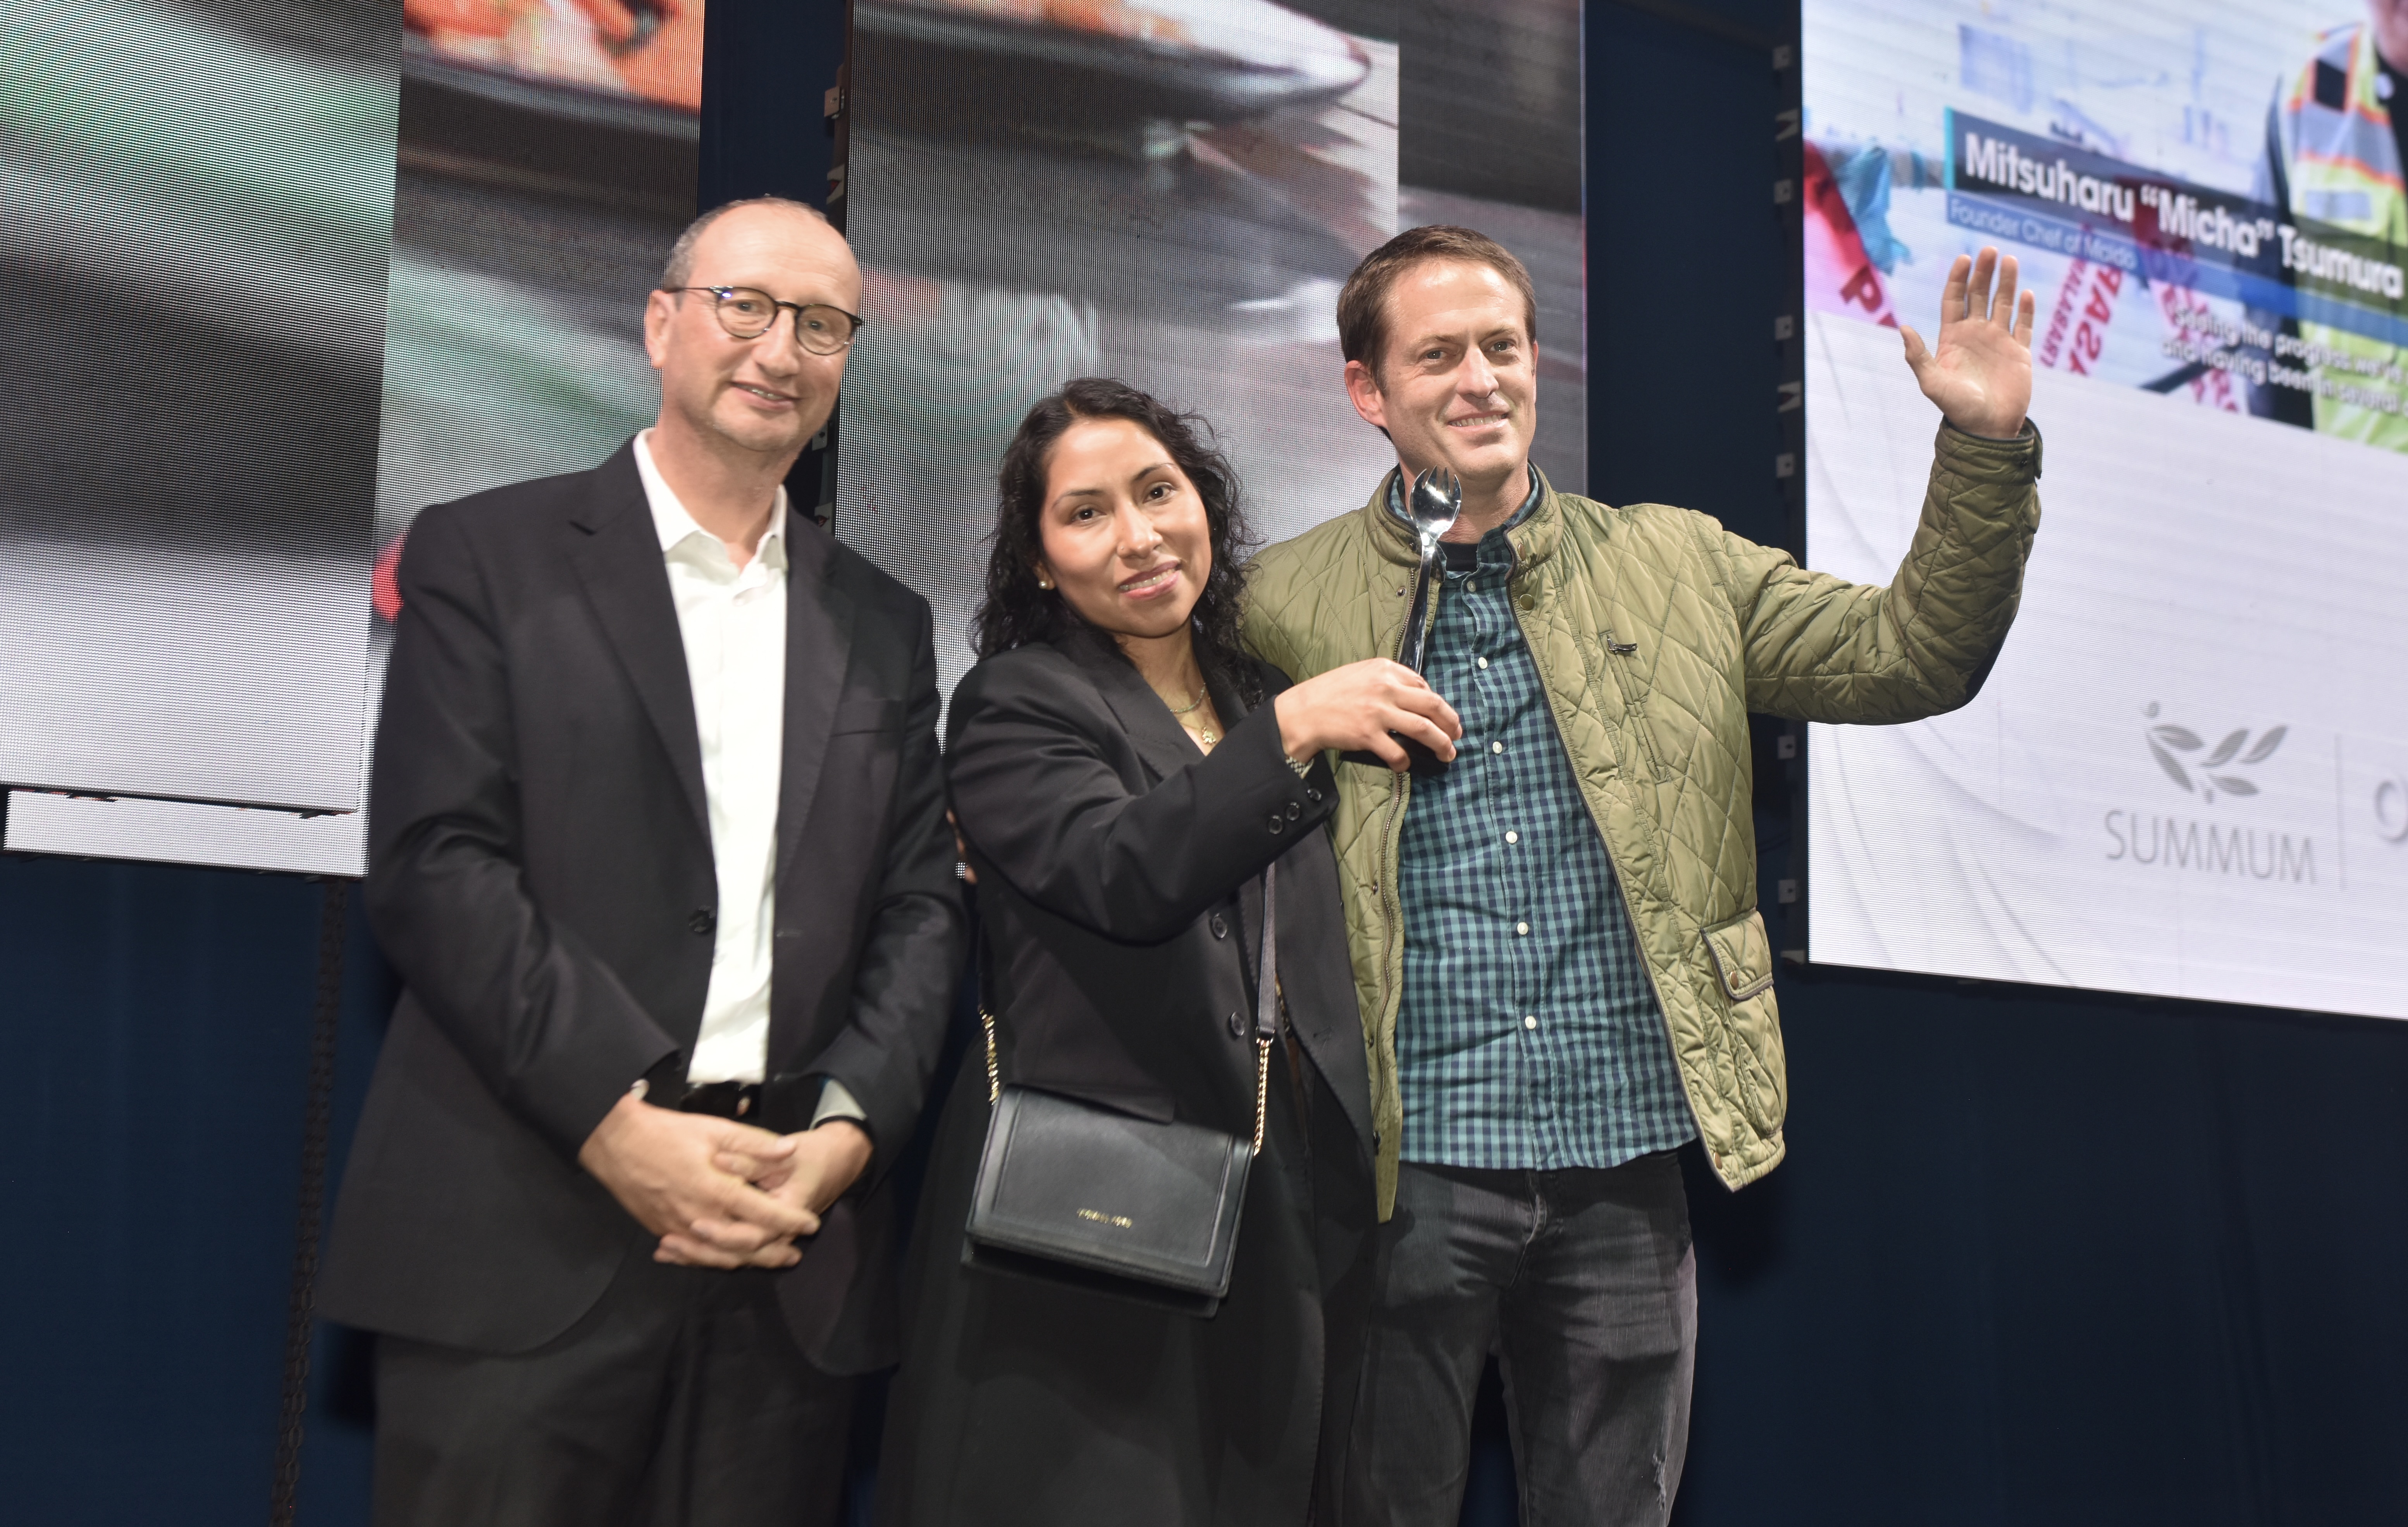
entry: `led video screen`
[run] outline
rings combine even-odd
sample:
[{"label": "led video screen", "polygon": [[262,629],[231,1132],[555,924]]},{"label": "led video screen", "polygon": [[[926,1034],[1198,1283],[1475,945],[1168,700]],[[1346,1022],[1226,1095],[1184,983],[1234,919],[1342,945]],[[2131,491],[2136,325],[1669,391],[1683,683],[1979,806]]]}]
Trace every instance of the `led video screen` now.
[{"label": "led video screen", "polygon": [[1029,405],[1073,376],[1117,375],[1209,420],[1240,474],[1257,532],[1274,541],[1360,506],[1395,461],[1381,435],[1354,414],[1343,392],[1334,299],[1354,264],[1403,226],[1448,221],[1484,230],[1530,267],[1540,301],[1538,463],[1558,487],[1579,492],[1587,477],[1579,15],[1576,0],[1525,0],[1451,9],[1364,0],[1133,0],[1099,5],[989,5],[981,0],[855,0],[845,201],[847,233],[865,268],[865,328],[850,361],[840,407],[835,532],[932,600],[943,691],[973,660],[964,633],[982,589],[1000,453]]},{"label": "led video screen", "polygon": [[357,802],[368,533],[393,195],[396,26],[361,8],[271,0],[238,15],[148,0],[34,0],[0,14],[0,259],[12,311],[0,337],[0,782],[345,811]]},{"label": "led video screen", "polygon": [[1899,361],[1899,322],[1932,335],[1950,261],[1988,243],[2015,257],[2037,303],[2032,416],[2043,435],[2042,518],[2016,625],[1978,698],[1954,714],[1897,728],[1813,727],[1809,743],[1808,952],[1820,963],[2408,1018],[2408,627],[2398,617],[2408,569],[2408,8],[2380,0],[2229,0],[2215,6],[1810,0],[1803,7],[1808,560],[1819,569],[1886,583],[1911,537],[1937,421]]},{"label": "led video screen", "polygon": [[9,429],[0,450],[0,783],[9,784],[8,849],[341,874],[364,868],[366,770],[396,600],[391,572],[410,520],[423,507],[522,478],[592,466],[653,417],[658,392],[641,348],[641,307],[669,245],[695,210],[704,6],[604,0],[287,0],[231,8],[159,0],[23,7],[2,21],[0,166],[12,192],[0,214],[0,258],[36,321],[8,326],[0,388]]}]

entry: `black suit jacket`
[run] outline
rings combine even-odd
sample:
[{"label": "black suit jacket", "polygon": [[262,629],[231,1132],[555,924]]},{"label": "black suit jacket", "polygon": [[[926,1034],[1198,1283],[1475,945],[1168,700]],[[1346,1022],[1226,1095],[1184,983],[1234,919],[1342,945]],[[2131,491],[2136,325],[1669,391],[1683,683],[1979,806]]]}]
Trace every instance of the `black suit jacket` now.
[{"label": "black suit jacket", "polygon": [[[580,1146],[634,1080],[665,1063],[679,1075],[696,1036],[711,965],[716,893],[696,720],[666,569],[630,446],[595,470],[508,487],[423,512],[398,567],[404,603],[386,686],[370,789],[369,919],[406,987],[380,1059],[336,1213],[321,1299],[330,1318],[380,1332],[492,1353],[528,1350],[558,1335],[593,1306],[624,1256],[648,1254],[651,1238],[575,1161]],[[874,1161],[777,1286],[802,1349],[828,1372],[858,1372],[893,1361],[892,1208],[882,1174],[912,1133],[951,1008],[963,916],[937,757],[935,667],[928,605],[810,524],[790,516],[783,758],[778,817],[769,1075],[838,1079],[867,1112]]]},{"label": "black suit jacket", "polygon": [[[1233,1133],[1251,1135],[1254,1096],[1253,949],[1259,945],[1261,869],[1277,862],[1280,976],[1295,1034],[1342,1107],[1367,1173],[1372,1151],[1368,1077],[1334,857],[1326,830],[1337,796],[1326,762],[1300,779],[1287,764],[1268,699],[1251,714],[1226,686],[1215,685],[1216,709],[1236,722],[1211,755],[1201,755],[1133,666],[1095,634],[1082,630],[1053,643],[1033,644],[979,664],[957,688],[949,718],[948,778],[974,866],[995,967],[990,1002],[1002,1020],[1006,1078],[1157,1119],[1183,1118]],[[1257,664],[1267,697],[1287,686],[1276,669]]]},{"label": "black suit jacket", "polygon": [[[1261,869],[1277,863],[1278,963],[1290,1017],[1308,1059],[1273,1052],[1265,1150],[1250,1170],[1228,1296],[1211,1320],[963,1267],[959,1249],[990,1114],[982,1074],[968,1071],[949,1104],[914,1241],[908,1353],[890,1394],[880,1494],[882,1523],[1005,1527],[1070,1520],[1303,1522],[1315,1489],[1334,1490],[1354,1413],[1375,1219],[1367,1066],[1327,820],[1336,792],[1324,764],[1300,779],[1283,758],[1275,716],[1215,686],[1218,712],[1234,725],[1210,756],[1200,756],[1163,703],[1109,644],[1084,632],[996,655],[974,668],[953,693],[946,765],[997,969],[993,993],[1007,1079],[1244,1135],[1252,1131],[1256,1071],[1250,955],[1259,947]],[[1110,1496],[1110,1513],[1064,1514],[1063,1499]]]}]

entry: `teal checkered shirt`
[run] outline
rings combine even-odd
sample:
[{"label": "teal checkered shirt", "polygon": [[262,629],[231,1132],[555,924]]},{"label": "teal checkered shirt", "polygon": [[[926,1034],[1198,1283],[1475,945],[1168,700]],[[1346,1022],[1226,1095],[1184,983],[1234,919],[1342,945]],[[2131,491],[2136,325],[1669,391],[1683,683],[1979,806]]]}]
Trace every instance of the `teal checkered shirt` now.
[{"label": "teal checkered shirt", "polygon": [[[1425,668],[1426,679],[1460,714],[1465,730],[1456,759],[1440,776],[1413,779],[1399,846],[1405,953],[1397,1045],[1403,1108],[1402,1159],[1428,1164],[1483,1168],[1605,1168],[1684,1143],[1696,1134],[1663,1020],[1606,852],[1554,724],[1540,675],[1514,618],[1508,586],[1515,554],[1502,527],[1469,548],[1453,544]],[[1397,478],[1390,478],[1390,507],[1402,514]],[[1536,487],[1512,524],[1534,510]]]}]

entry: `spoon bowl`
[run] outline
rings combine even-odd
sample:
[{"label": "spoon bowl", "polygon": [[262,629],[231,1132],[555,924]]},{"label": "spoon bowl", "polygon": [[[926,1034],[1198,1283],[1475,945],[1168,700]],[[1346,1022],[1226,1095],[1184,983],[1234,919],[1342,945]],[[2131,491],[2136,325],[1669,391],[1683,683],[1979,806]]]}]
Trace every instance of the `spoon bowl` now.
[{"label": "spoon bowl", "polygon": [[1460,479],[1450,468],[1431,468],[1417,475],[1408,500],[1408,511],[1418,531],[1421,556],[1426,568],[1436,561],[1438,545],[1459,518],[1462,497]]},{"label": "spoon bowl", "polygon": [[1407,499],[1408,512],[1416,527],[1420,560],[1399,661],[1419,673],[1424,660],[1431,581],[1440,559],[1440,543],[1460,516],[1461,486],[1456,474],[1446,468],[1431,468],[1419,474]]}]

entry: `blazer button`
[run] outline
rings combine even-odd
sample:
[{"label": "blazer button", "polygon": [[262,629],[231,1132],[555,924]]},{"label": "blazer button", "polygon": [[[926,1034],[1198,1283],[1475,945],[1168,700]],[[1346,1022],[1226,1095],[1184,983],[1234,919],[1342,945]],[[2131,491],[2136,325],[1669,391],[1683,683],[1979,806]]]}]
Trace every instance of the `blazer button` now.
[{"label": "blazer button", "polygon": [[1210,918],[1209,926],[1211,935],[1217,939],[1226,939],[1227,933],[1227,925],[1224,917],[1216,912]]},{"label": "blazer button", "polygon": [[1240,1012],[1233,1010],[1228,1016],[1226,1022],[1229,1032],[1233,1037],[1244,1037],[1248,1026]]},{"label": "blazer button", "polygon": [[1322,798],[1322,792],[1315,787],[1308,787],[1306,793],[1308,800],[1315,804],[1319,803]]},{"label": "blazer button", "polygon": [[1301,804],[1292,801],[1286,806],[1285,814],[1288,821],[1293,821],[1299,820],[1302,813]]},{"label": "blazer button", "polygon": [[1268,818],[1268,828],[1270,833],[1275,835],[1283,834],[1286,825],[1285,819],[1278,813],[1274,813]]},{"label": "blazer button", "polygon": [[688,920],[688,925],[691,932],[699,936],[709,936],[715,933],[716,920],[714,911],[705,908],[695,911]]}]

